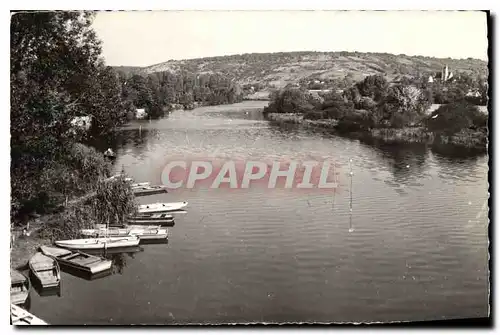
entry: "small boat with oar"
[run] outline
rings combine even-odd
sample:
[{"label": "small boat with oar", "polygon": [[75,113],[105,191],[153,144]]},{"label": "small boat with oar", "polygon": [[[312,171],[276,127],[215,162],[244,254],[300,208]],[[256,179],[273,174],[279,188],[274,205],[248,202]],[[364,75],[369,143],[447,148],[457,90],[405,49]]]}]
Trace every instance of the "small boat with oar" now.
[{"label": "small boat with oar", "polygon": [[69,250],[50,246],[41,246],[40,249],[42,253],[56,259],[62,267],[78,270],[92,275],[104,272],[111,269],[112,261],[101,257],[87,254],[82,252]]},{"label": "small boat with oar", "polygon": [[90,229],[85,229],[81,231],[82,235],[98,237],[105,236],[115,237],[126,236],[137,236],[141,241],[152,240],[164,240],[168,239],[168,229],[163,229],[159,226],[155,226],[141,227],[133,226],[135,227],[117,228],[112,228]]},{"label": "small boat with oar", "polygon": [[157,186],[146,185],[144,186],[132,187],[133,194],[136,196],[144,196],[160,194],[168,193],[166,186],[157,185]]},{"label": "small boat with oar", "polygon": [[47,256],[40,252],[37,252],[29,261],[29,265],[31,272],[37,281],[39,282],[42,289],[59,287],[60,282],[60,270],[59,266],[57,262],[54,258]]},{"label": "small boat with oar", "polygon": [[15,326],[19,326],[40,325],[47,325],[47,323],[39,318],[20,307],[15,305],[16,304],[11,304],[11,324]]},{"label": "small boat with oar", "polygon": [[55,244],[60,247],[75,250],[94,250],[103,249],[126,248],[131,247],[138,246],[140,241],[137,236],[127,236],[123,237],[106,237],[90,238],[82,239],[66,240],[56,241]]},{"label": "small boat with oar", "polygon": [[161,203],[155,203],[143,205],[138,206],[138,213],[141,214],[157,213],[166,212],[178,211],[187,206],[189,202],[184,201],[184,202]]},{"label": "small boat with oar", "polygon": [[25,304],[29,296],[30,288],[30,281],[28,277],[16,270],[11,269],[11,303],[17,305],[21,304]]}]

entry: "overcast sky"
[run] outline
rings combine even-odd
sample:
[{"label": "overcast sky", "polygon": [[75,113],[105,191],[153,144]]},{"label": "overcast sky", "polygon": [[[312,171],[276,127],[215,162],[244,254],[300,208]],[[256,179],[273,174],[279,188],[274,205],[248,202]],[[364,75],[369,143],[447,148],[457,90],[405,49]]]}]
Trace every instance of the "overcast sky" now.
[{"label": "overcast sky", "polygon": [[219,11],[179,11],[159,12],[99,12],[94,22],[94,27],[103,43],[103,53],[108,65],[146,66],[174,59],[184,59],[256,52],[311,51],[341,51],[384,52],[400,54],[458,58],[472,57],[487,60],[487,18],[484,12],[432,12],[418,11],[412,12],[300,11]]}]

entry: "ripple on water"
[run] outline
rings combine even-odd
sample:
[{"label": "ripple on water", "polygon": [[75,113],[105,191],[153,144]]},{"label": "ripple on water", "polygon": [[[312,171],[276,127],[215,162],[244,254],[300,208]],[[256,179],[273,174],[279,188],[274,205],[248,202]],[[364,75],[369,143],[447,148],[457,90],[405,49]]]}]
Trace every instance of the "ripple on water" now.
[{"label": "ripple on water", "polygon": [[[487,259],[488,255],[487,226],[472,224],[487,197],[487,160],[482,158],[460,161],[450,160],[420,149],[373,147],[343,138],[323,135],[304,130],[292,131],[269,125],[261,120],[252,121],[235,115],[248,106],[244,103],[236,106],[205,107],[188,112],[174,112],[168,118],[143,124],[140,138],[137,129],[124,131],[115,166],[118,172],[122,167],[138,181],[151,181],[150,171],[160,169],[166,157],[212,156],[229,159],[296,160],[332,158],[338,165],[340,187],[335,194],[253,190],[246,192],[233,192],[202,190],[177,190],[165,195],[140,198],[141,203],[164,201],[189,201],[188,213],[177,217],[167,245],[148,245],[134,258],[128,258],[123,273],[90,284],[70,276],[64,278],[63,293],[57,302],[34,295],[31,311],[51,323],[104,323],[111,322],[133,323],[259,321],[384,321],[486,316],[488,309]],[[354,173],[352,190],[347,173],[351,157]],[[351,191],[353,196],[351,213],[349,209]]]}]

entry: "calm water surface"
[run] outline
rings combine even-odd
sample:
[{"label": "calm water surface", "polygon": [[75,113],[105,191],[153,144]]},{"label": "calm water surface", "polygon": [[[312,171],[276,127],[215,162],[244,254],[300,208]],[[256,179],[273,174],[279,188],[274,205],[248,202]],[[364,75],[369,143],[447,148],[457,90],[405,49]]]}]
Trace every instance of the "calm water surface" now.
[{"label": "calm water surface", "polygon": [[[487,156],[463,157],[446,157],[421,146],[379,147],[362,144],[358,141],[296,129],[283,129],[265,122],[260,112],[265,102],[246,102],[234,105],[198,108],[192,111],[178,111],[161,120],[132,123],[123,130],[115,145],[119,156],[116,163],[116,171],[123,169],[138,181],[158,182],[165,160],[173,156],[209,156],[239,159],[302,159],[310,157],[332,158],[338,162],[340,189],[335,193],[300,193],[282,190],[223,191],[219,190],[179,190],[163,195],[139,198],[141,203],[161,201],[189,201],[188,214],[178,216],[175,227],[170,228],[169,244],[145,245],[140,252],[115,255],[115,274],[90,282],[64,273],[61,296],[40,297],[35,291],[31,293],[31,312],[53,324],[102,324],[252,322],[323,322],[423,320],[488,316],[488,258],[487,213],[483,206],[488,197]],[[350,216],[348,162],[353,158],[353,210]]]}]

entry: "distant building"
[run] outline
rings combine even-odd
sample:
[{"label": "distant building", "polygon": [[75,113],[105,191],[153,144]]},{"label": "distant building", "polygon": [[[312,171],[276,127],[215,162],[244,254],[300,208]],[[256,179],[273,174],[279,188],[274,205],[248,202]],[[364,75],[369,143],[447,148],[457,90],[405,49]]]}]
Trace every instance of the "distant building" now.
[{"label": "distant building", "polygon": [[428,83],[433,83],[434,81],[433,76],[429,76],[428,81]]},{"label": "distant building", "polygon": [[453,77],[453,73],[450,71],[449,70],[448,65],[445,65],[442,70],[441,75],[441,81],[444,82],[448,81],[449,80]]},{"label": "distant building", "polygon": [[147,115],[144,108],[140,108],[142,109],[136,109],[136,119],[142,119],[146,117]]}]

